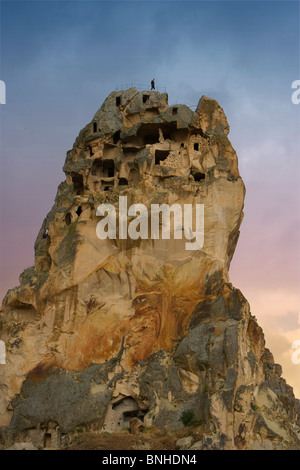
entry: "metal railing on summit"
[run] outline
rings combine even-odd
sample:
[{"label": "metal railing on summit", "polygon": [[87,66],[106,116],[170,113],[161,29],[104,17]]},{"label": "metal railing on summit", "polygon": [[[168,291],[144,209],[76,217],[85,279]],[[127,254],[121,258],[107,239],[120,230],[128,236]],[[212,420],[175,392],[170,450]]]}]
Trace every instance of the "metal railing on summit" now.
[{"label": "metal railing on summit", "polygon": [[190,108],[191,109],[196,110],[197,106],[197,104],[190,104],[185,102],[184,104]]},{"label": "metal railing on summit", "polygon": [[189,107],[190,109],[195,110],[196,110],[197,106],[196,104],[194,105],[190,104],[186,102],[182,103],[174,103],[169,105],[169,107],[171,107],[181,104],[183,104]]},{"label": "metal railing on summit", "polygon": [[[119,91],[135,87],[139,91],[150,91],[151,89],[151,84],[140,84],[132,83],[128,83],[126,84],[122,84],[115,87],[115,91]],[[155,85],[155,91],[159,91],[161,93],[166,93],[166,87],[158,86]]]}]

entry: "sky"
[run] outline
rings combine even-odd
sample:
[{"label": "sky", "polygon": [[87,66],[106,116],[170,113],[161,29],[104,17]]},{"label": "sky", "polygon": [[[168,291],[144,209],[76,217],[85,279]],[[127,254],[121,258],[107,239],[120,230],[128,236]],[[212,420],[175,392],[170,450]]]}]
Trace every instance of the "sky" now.
[{"label": "sky", "polygon": [[108,94],[120,85],[129,83],[146,84],[155,76],[157,87],[166,87],[170,104],[181,103],[196,105],[203,94],[216,99],[225,110],[231,129],[229,138],[238,155],[240,172],[246,186],[245,213],[239,241],[230,270],[230,281],[241,290],[250,303],[252,313],[264,329],[267,347],[273,352],[276,361],[283,365],[283,374],[300,398],[300,364],[296,365],[291,362],[293,340],[300,340],[300,239],[299,235],[300,173],[300,106],[292,103],[292,81],[300,79],[299,56],[299,2],[286,0],[218,1],[18,1],[0,1],[1,14],[0,79],[6,83],[6,104],[0,106],[1,157],[0,168],[0,297],[17,284],[19,274],[34,263],[33,244],[44,218],[52,206],[58,184],[65,179],[62,170],[67,150],[71,148],[81,128],[89,122]]}]

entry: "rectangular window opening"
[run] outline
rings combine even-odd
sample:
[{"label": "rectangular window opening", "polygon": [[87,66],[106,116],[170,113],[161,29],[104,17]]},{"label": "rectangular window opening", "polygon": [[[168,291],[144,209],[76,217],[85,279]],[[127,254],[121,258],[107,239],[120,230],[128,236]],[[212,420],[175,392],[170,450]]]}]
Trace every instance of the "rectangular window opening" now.
[{"label": "rectangular window opening", "polygon": [[108,177],[114,177],[115,175],[115,168],[114,161],[112,160],[104,160],[103,163],[103,176]]},{"label": "rectangular window opening", "polygon": [[51,447],[51,435],[50,433],[46,433],[44,436],[44,447],[48,448]]},{"label": "rectangular window opening", "polygon": [[72,180],[73,184],[74,190],[77,194],[78,195],[82,193],[84,189],[83,177],[84,176],[78,173],[71,173]]}]

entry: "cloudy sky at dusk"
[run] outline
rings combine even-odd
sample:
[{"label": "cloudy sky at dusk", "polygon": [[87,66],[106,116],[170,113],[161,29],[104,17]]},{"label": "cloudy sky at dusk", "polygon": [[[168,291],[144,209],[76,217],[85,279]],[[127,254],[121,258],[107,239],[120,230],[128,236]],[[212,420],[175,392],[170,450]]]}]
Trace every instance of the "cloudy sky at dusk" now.
[{"label": "cloudy sky at dusk", "polygon": [[292,82],[300,78],[299,61],[299,1],[119,1],[13,1],[1,1],[1,59],[0,79],[5,81],[7,89],[7,105],[1,105],[0,248],[0,294],[2,299],[8,289],[18,284],[18,276],[23,269],[33,264],[33,244],[44,218],[52,206],[58,184],[65,179],[62,168],[67,150],[71,148],[79,130],[89,122],[108,94],[118,85],[130,83],[147,83],[155,76],[157,87],[167,87],[170,104],[181,103],[196,105],[202,94],[217,99],[225,111],[231,128],[229,137],[239,157],[239,169],[246,186],[245,215],[230,272],[232,284],[241,289],[265,333],[267,344],[283,367],[285,377],[300,398],[300,366],[291,363],[292,341],[300,339],[300,236],[300,178],[299,157],[300,105],[291,104]]}]

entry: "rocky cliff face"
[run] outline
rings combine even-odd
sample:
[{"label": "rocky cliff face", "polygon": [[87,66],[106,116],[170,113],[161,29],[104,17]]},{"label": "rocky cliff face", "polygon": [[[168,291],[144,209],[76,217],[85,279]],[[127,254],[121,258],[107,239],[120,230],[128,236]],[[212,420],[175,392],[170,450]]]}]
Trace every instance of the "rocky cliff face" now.
[{"label": "rocky cliff face", "polygon": [[[67,156],[64,168],[66,180],[59,186],[54,206],[44,221],[35,244],[35,265],[21,273],[19,286],[7,292],[1,311],[2,323],[1,338],[6,344],[7,354],[6,365],[0,365],[0,421],[3,442],[29,439],[36,445],[61,445],[78,427],[111,431],[127,427],[134,416],[146,425],[176,431],[184,426],[183,414],[204,425],[203,448],[238,449],[271,448],[293,448],[299,445],[299,421],[296,401],[292,390],[281,376],[281,369],[265,346],[263,332],[250,312],[248,301],[229,282],[228,271],[238,238],[242,219],[245,188],[239,173],[236,153],[227,137],[229,128],[224,112],[215,100],[202,96],[195,112],[183,105],[168,106],[167,95],[149,91],[140,93],[133,89],[111,93],[88,125],[82,129]],[[142,204],[150,211],[152,204],[177,204],[184,210],[184,204],[204,204],[204,243],[200,250],[187,250],[185,238],[177,239],[171,225],[171,238],[98,239],[95,228],[101,219],[97,212],[98,205],[106,203],[114,206],[119,217],[119,196],[127,196],[127,205]],[[48,228],[49,237],[43,237]]]}]

